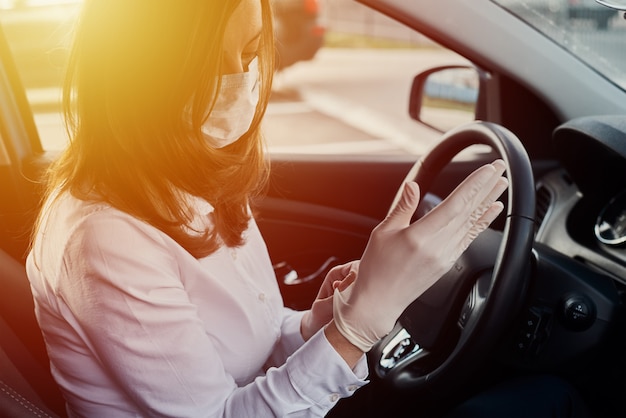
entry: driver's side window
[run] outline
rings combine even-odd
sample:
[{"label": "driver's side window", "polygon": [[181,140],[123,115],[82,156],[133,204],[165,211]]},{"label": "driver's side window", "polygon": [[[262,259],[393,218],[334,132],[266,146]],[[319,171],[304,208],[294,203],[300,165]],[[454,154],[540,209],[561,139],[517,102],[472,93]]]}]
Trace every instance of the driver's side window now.
[{"label": "driver's side window", "polygon": [[[427,38],[384,16],[356,2],[347,0],[320,1],[296,1],[274,0],[278,68],[274,82],[273,94],[264,123],[264,129],[270,152],[278,153],[317,154],[420,155],[439,139],[442,133],[416,122],[409,115],[409,93],[415,75],[429,68],[445,64],[468,65],[467,60],[435,44]],[[60,114],[60,90],[73,22],[83,0],[48,0],[30,3],[8,1],[0,3],[0,20],[12,49],[34,113],[43,148],[47,150],[61,149],[66,143],[67,137]]]}]

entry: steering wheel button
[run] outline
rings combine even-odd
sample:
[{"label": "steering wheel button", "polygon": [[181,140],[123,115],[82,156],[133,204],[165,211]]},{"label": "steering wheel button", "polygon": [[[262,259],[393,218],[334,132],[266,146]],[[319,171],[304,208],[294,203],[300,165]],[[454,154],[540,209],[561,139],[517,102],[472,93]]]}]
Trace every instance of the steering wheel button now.
[{"label": "steering wheel button", "polygon": [[526,325],[528,330],[532,332],[536,332],[535,331],[538,327],[541,319],[541,315],[533,310],[532,308],[530,311],[529,309]]},{"label": "steering wheel button", "polygon": [[561,321],[566,328],[573,331],[582,331],[587,329],[595,322],[595,306],[591,300],[581,295],[572,295],[574,296],[569,296],[563,301],[561,313]]}]

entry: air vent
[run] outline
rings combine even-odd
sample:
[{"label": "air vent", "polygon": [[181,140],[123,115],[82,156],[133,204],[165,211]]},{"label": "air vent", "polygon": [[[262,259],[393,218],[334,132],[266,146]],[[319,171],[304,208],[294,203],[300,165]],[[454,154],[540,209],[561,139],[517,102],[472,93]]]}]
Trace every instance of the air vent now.
[{"label": "air vent", "polygon": [[545,217],[550,207],[552,199],[552,194],[548,188],[544,186],[540,185],[537,189],[536,194],[536,215],[535,213],[536,227],[536,233],[542,224]]}]

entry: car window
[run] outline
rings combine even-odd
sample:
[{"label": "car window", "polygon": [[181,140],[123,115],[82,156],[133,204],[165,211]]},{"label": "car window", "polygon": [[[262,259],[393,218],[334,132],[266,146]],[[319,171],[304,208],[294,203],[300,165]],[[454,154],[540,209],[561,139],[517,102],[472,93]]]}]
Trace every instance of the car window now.
[{"label": "car window", "polygon": [[79,10],[79,0],[0,0],[0,22],[12,52],[33,111],[44,150],[61,149],[68,142],[60,112],[61,87],[72,27]]},{"label": "car window", "polygon": [[623,71],[626,65],[626,57],[623,52],[623,33],[626,28],[626,22],[622,13],[599,4],[594,0],[580,0],[576,1],[558,0],[492,0],[529,24],[621,88],[626,90],[626,78]]},{"label": "car window", "polygon": [[[421,154],[441,137],[441,132],[427,127],[410,118],[408,111],[409,93],[414,76],[425,69],[438,65],[459,63],[467,64],[466,60],[396,22],[353,1],[274,0],[277,41],[277,69],[272,96],[264,123],[264,130],[269,150],[277,153],[351,154],[387,155],[394,154]],[[68,141],[60,113],[61,86],[74,19],[77,15],[82,0],[0,0],[0,20],[12,49],[35,116],[43,147],[47,150],[61,149]]]}]

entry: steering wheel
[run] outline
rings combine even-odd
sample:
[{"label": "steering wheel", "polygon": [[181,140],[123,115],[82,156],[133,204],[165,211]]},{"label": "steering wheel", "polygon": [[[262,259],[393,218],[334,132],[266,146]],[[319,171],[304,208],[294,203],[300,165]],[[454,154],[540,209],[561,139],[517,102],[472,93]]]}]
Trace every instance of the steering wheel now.
[{"label": "steering wheel", "polygon": [[[463,373],[470,373],[482,355],[486,355],[502,335],[522,305],[527,287],[531,261],[531,250],[534,236],[535,194],[534,179],[528,155],[518,138],[508,130],[494,123],[472,122],[450,131],[444,135],[443,139],[413,166],[405,180],[414,180],[420,185],[421,196],[425,196],[441,171],[459,152],[474,144],[489,145],[506,163],[509,183],[506,221],[502,232],[488,229],[479,236],[459,259],[451,270],[403,312],[392,332],[375,346],[370,353],[370,361],[377,376],[399,388],[428,389],[433,392],[463,380]],[[391,209],[399,202],[401,187],[392,204]]]}]

